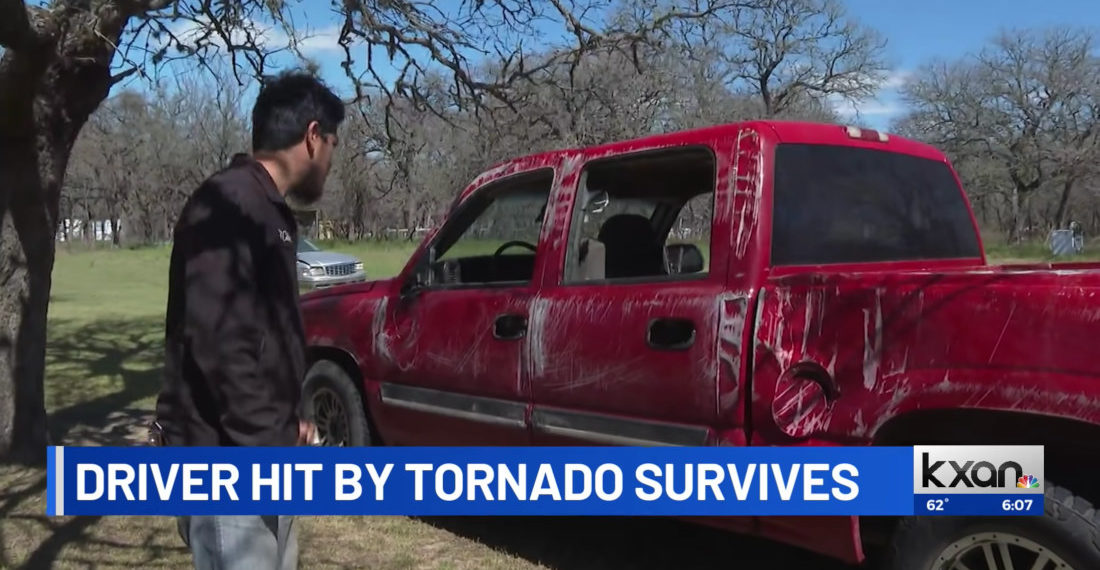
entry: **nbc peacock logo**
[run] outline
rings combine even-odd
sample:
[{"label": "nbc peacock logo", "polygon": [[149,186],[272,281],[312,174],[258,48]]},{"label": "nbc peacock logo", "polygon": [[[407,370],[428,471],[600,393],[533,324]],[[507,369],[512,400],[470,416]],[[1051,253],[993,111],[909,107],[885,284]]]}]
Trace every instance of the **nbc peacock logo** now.
[{"label": "nbc peacock logo", "polygon": [[1032,475],[1025,475],[1017,478],[1017,488],[1039,488],[1039,479]]}]

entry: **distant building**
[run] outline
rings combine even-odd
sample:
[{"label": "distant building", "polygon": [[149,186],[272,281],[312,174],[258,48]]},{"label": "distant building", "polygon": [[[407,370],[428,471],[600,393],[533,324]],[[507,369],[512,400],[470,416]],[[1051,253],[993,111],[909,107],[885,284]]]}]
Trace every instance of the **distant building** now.
[{"label": "distant building", "polygon": [[120,239],[123,232],[122,219],[116,219],[113,224],[108,220],[87,220],[67,218],[60,220],[55,238],[58,242],[75,241],[113,242],[115,228],[120,234]]}]

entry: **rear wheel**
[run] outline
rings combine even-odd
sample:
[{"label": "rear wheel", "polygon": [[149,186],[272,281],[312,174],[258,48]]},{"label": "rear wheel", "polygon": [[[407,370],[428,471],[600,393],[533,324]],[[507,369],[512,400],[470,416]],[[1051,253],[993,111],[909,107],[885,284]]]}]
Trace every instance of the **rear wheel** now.
[{"label": "rear wheel", "polygon": [[901,521],[888,550],[885,568],[892,570],[1083,570],[1100,569],[1100,516],[1089,502],[1066,489],[1048,483],[1044,499],[1044,516],[968,517],[911,517]]},{"label": "rear wheel", "polygon": [[347,372],[334,361],[320,360],[312,366],[306,376],[303,386],[303,405],[305,417],[316,425],[320,444],[324,446],[371,446],[371,433],[362,398],[358,389]]}]

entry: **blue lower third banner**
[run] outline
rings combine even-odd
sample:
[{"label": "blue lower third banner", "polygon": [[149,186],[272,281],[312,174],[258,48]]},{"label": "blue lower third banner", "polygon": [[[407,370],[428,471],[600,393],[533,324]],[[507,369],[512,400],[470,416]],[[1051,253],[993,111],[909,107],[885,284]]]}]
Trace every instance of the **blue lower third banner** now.
[{"label": "blue lower third banner", "polygon": [[958,461],[927,478],[937,448],[923,448],[923,457],[911,447],[692,447],[670,448],[608,447],[450,447],[267,448],[50,447],[49,458],[47,515],[152,515],[263,514],[301,515],[656,516],[1042,514],[1042,486],[1017,486],[1029,472],[1018,464],[993,466],[992,486],[974,487],[988,481],[982,457],[973,458],[960,472]]}]

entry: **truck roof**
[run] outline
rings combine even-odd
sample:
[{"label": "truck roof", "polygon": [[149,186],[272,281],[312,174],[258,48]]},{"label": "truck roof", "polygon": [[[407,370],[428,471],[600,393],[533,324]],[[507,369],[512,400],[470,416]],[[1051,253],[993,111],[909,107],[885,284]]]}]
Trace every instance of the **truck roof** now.
[{"label": "truck roof", "polygon": [[701,138],[733,136],[743,127],[755,127],[760,130],[769,130],[777,141],[785,143],[820,144],[839,145],[882,150],[912,155],[936,161],[947,161],[946,156],[934,146],[896,135],[843,124],[769,119],[765,120],[749,120],[676,131],[616,141],[585,147],[568,147],[514,157],[494,164],[487,168],[459,194],[458,201],[464,200],[473,188],[489,181],[523,169],[527,165],[544,163],[564,155],[583,154],[586,158],[600,155],[627,152],[634,148],[672,146]]},{"label": "truck roof", "polygon": [[[935,160],[946,160],[945,155],[934,146],[890,133],[886,142],[874,142],[869,145],[863,145],[864,141],[850,136],[847,131],[853,126],[842,124],[768,119],[770,120],[750,120],[675,131],[616,141],[585,147],[567,147],[514,157],[491,165],[489,170],[515,163],[538,161],[558,155],[574,153],[597,154],[619,152],[633,147],[674,145],[688,139],[696,139],[702,136],[732,136],[742,127],[753,126],[771,130],[779,141],[787,143],[830,144],[865,146],[920,156]],[[862,132],[880,133],[871,129],[859,128]]]}]

